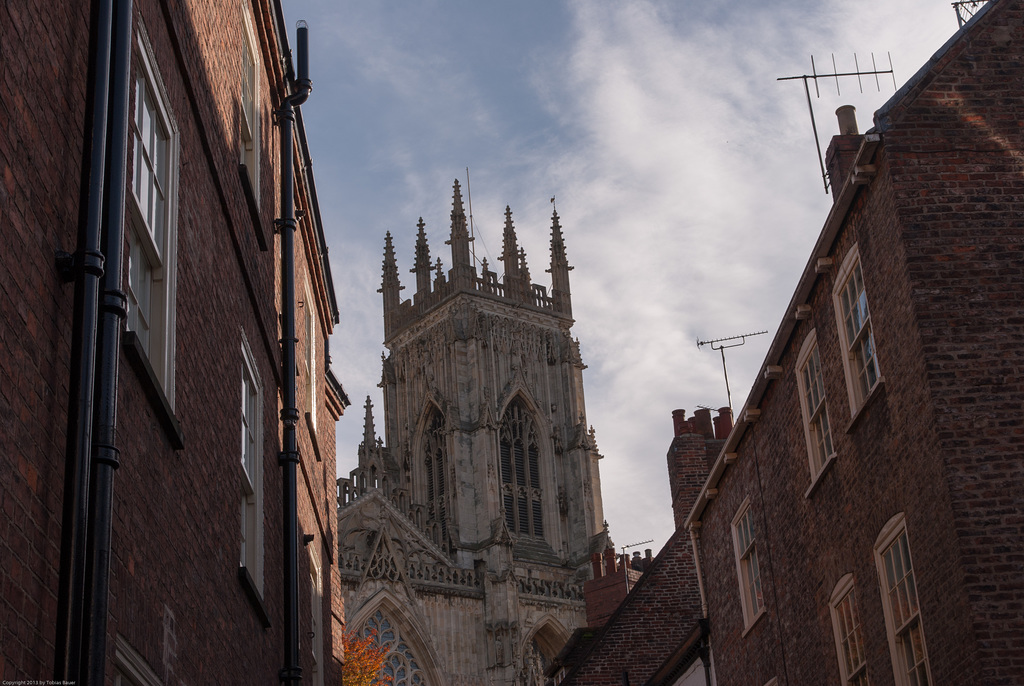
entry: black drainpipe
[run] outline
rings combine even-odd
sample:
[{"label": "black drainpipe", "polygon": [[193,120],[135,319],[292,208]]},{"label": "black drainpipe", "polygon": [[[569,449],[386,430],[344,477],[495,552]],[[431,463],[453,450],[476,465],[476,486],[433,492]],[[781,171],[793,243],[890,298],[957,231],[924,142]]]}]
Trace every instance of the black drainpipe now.
[{"label": "black drainpipe", "polygon": [[106,268],[102,281],[101,319],[99,328],[91,480],[89,501],[86,600],[83,634],[84,659],[79,684],[105,684],[112,509],[114,472],[119,465],[116,442],[118,373],[121,332],[126,315],[127,298],[122,288],[125,192],[126,188],[129,122],[129,92],[131,85],[132,0],[116,0],[111,71],[104,223],[104,249]]},{"label": "black drainpipe", "polygon": [[74,256],[58,252],[57,265],[64,279],[75,281],[69,385],[59,579],[58,583],[56,629],[54,644],[54,681],[77,681],[82,660],[82,630],[86,560],[87,493],[89,489],[98,312],[99,280],[103,273],[104,259],[100,249],[109,80],[114,0],[95,0],[92,4],[83,163],[80,190],[77,248]]},{"label": "black drainpipe", "polygon": [[297,225],[294,215],[294,152],[293,131],[295,108],[305,102],[312,88],[308,72],[308,28],[304,21],[297,26],[297,47],[298,77],[293,83],[295,92],[286,98],[276,114],[281,128],[281,216],[276,222],[281,234],[282,286],[282,324],[282,401],[281,418],[283,426],[282,449],[279,455],[279,465],[283,468],[284,572],[284,665],[279,672],[279,680],[285,683],[300,682],[302,672],[299,662],[297,470],[299,459],[296,432],[299,415],[296,403],[295,265],[294,252],[294,237]]}]

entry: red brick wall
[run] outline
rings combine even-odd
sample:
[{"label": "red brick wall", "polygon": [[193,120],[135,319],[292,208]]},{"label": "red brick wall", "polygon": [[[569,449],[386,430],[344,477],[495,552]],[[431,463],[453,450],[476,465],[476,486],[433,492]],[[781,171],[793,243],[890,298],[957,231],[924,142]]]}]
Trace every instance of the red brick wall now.
[{"label": "red brick wall", "polygon": [[1024,550],[1024,470],[1021,413],[1024,384],[1020,372],[1024,354],[1024,271],[1024,220],[1020,211],[1024,191],[1024,153],[1021,46],[1024,35],[1024,7],[1021,2],[1004,0],[994,6],[984,28],[941,61],[939,76],[920,85],[918,97],[890,114],[887,145],[892,151],[893,189],[899,203],[912,305],[926,359],[923,378],[935,413],[935,431],[943,460],[944,476],[952,501],[955,526],[944,534],[956,536],[971,627],[961,638],[973,637],[971,648],[988,683],[1024,683],[1024,575],[1019,551]]},{"label": "red brick wall", "polygon": [[[76,231],[88,44],[88,4],[5,3],[0,13],[0,122],[0,233],[3,237],[0,261],[0,511],[0,680],[51,675],[57,578],[70,347],[72,289],[60,282],[54,266],[54,250],[73,250]],[[32,31],[45,22],[57,31],[51,42],[32,39]]]}]

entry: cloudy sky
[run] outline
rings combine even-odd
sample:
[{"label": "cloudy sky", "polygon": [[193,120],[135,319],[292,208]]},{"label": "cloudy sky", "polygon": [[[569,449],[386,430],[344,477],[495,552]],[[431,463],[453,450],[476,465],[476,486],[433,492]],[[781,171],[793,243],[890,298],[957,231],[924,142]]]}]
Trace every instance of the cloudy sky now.
[{"label": "cloudy sky", "polygon": [[[948,0],[749,0],[694,2],[659,0],[389,0],[385,2],[286,0],[288,23],[305,18],[311,27],[313,95],[303,107],[342,318],[330,342],[334,369],[354,404],[338,424],[338,466],[342,476],[355,467],[366,395],[372,397],[381,429],[379,381],[383,334],[380,287],[383,233],[392,231],[404,285],[410,286],[417,218],[423,216],[433,252],[451,266],[446,246],[453,179],[470,175],[477,256],[499,267],[504,206],[510,205],[536,281],[546,276],[552,195],[556,196],[572,271],[573,308],[584,361],[588,420],[595,428],[600,451],[605,515],[618,546],[651,539],[656,552],[672,532],[665,457],[672,435],[671,411],[727,405],[720,354],[695,341],[769,330],[727,353],[733,404],[741,407],[831,204],[822,184],[803,85],[776,78],[810,73],[813,54],[818,71],[853,71],[855,53],[861,69],[893,65],[897,85],[903,85],[958,28]],[[864,78],[862,95],[855,78],[819,82],[820,98],[811,91],[822,151],[836,130],[835,107],[855,104],[862,132],[871,126],[871,113],[895,93],[892,77]]]}]

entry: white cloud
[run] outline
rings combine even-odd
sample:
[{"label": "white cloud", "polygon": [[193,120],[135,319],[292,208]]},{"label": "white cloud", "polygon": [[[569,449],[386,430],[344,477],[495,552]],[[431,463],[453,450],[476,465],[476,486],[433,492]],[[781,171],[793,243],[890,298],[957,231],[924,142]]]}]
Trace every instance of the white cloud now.
[{"label": "white cloud", "polygon": [[[862,68],[891,49],[899,83],[905,81],[957,27],[951,9],[923,0],[706,4],[651,2],[570,2],[567,26],[547,27],[548,40],[509,50],[527,69],[503,69],[498,83],[480,58],[462,49],[504,29],[477,11],[474,42],[452,39],[452,9],[436,3],[417,10],[410,2],[386,9],[353,4],[342,18],[335,6],[324,4],[325,56],[330,63],[304,113],[318,161],[317,172],[343,321],[331,343],[337,372],[353,399],[353,413],[338,424],[340,470],[351,470],[362,431],[362,401],[368,392],[375,398],[378,431],[383,424],[377,390],[382,333],[379,287],[384,230],[392,230],[403,279],[408,286],[416,218],[425,217],[434,256],[448,257],[445,249],[452,179],[471,167],[478,256],[499,254],[504,205],[510,204],[536,280],[542,280],[547,254],[551,193],[557,196],[572,272],[573,305],[584,358],[588,413],[601,449],[606,518],[619,545],[654,537],[659,547],[671,531],[665,456],[671,437],[671,409],[726,404],[720,355],[694,341],[768,329],[772,332],[727,353],[734,405],[742,403],[828,209],[829,198],[823,193],[802,84],[775,79],[810,72],[809,55],[815,54],[819,72],[830,68],[832,51],[841,70],[852,69],[855,50]],[[870,126],[870,113],[892,94],[892,81],[879,93],[866,81],[863,97],[853,81],[844,81],[842,98],[822,84],[822,98],[813,100],[820,137],[825,144],[836,127],[832,109],[847,101],[858,105],[862,130]]]}]

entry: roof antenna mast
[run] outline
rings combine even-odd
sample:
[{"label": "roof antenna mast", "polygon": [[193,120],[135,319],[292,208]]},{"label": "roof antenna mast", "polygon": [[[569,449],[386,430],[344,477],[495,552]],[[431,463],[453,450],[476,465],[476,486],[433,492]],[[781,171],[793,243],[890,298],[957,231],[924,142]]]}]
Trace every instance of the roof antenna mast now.
[{"label": "roof antenna mast", "polygon": [[958,28],[962,28],[988,0],[960,0],[951,3],[956,13],[958,22]]},{"label": "roof antenna mast", "polygon": [[[722,361],[728,400],[728,405],[732,410],[731,392],[729,386],[725,355],[725,349],[740,346],[744,344],[745,338],[768,333],[768,330],[722,338],[703,341],[697,339],[697,347],[700,348],[704,345],[711,345],[712,349],[721,351]],[[739,343],[725,344],[726,341],[733,341],[738,339]],[[714,346],[717,342],[718,346]]]},{"label": "roof antenna mast", "polygon": [[861,70],[856,53],[854,53],[855,70],[851,72],[839,72],[836,66],[834,54],[832,56],[833,72],[817,74],[813,55],[811,55],[812,73],[802,75],[778,78],[777,81],[802,79],[811,120],[812,130],[816,146],[825,194],[829,193],[829,182],[825,168],[816,126],[812,103],[809,92],[808,80],[813,80],[815,84],[816,97],[820,98],[820,91],[818,87],[818,79],[835,79],[837,94],[841,95],[839,77],[845,77],[856,76],[861,93],[863,93],[862,76],[875,76],[876,88],[880,93],[880,84],[878,75],[892,74],[894,91],[897,88],[891,61],[891,54],[887,53],[889,64],[889,70],[879,70],[875,63],[875,56],[871,52],[872,70]]},{"label": "roof antenna mast", "polygon": [[475,252],[475,236],[473,220],[473,216],[469,169],[467,165],[466,169],[467,179],[466,183],[467,191],[467,198],[469,213],[469,224],[471,240],[470,243],[472,254],[473,265],[475,266],[477,262]]}]

